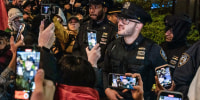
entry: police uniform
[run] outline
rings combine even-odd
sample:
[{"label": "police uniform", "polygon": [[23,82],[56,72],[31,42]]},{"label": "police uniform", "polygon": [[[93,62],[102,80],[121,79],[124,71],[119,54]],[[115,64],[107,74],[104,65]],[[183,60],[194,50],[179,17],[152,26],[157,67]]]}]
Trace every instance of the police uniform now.
[{"label": "police uniform", "polygon": [[166,64],[166,57],[163,50],[161,49],[162,48],[152,41],[146,38],[145,38],[140,34],[133,44],[129,45],[125,44],[123,38],[119,38],[111,43],[108,47],[105,57],[104,76],[104,81],[105,83],[103,84],[108,84],[108,79],[106,79],[109,72],[110,73],[122,73],[120,74],[129,73],[139,73],[141,74],[144,85],[144,97],[150,96],[150,92],[153,84],[155,81],[154,77],[155,75],[155,69],[156,67],[161,65]]},{"label": "police uniform", "polygon": [[[115,34],[116,36],[117,29],[114,25],[114,24],[110,22],[107,18],[103,18],[105,19],[100,23],[97,24],[97,22],[92,20],[89,20],[83,23],[80,28],[79,32],[75,41],[75,43],[73,49],[73,54],[76,55],[81,56],[85,58],[87,58],[87,55],[85,49],[88,45],[88,41],[87,32],[90,30],[96,30],[97,32],[96,36],[97,40],[97,43],[99,43],[101,48],[101,57],[98,62],[98,64],[102,62],[103,62],[103,60],[105,52],[106,49],[108,44],[115,39]],[[98,67],[100,67],[99,65]]]},{"label": "police uniform", "polygon": [[187,95],[190,84],[193,79],[195,74],[199,67],[200,63],[200,41],[199,41],[196,43],[184,53],[182,55],[179,60],[178,66],[176,68],[174,72],[174,80],[176,85],[175,90],[176,91],[182,92],[184,97],[184,100],[188,100]]},{"label": "police uniform", "polygon": [[[144,97],[145,100],[148,100],[152,96],[151,91],[153,83],[155,83],[155,78],[154,80],[155,73],[155,69],[156,67],[161,65],[166,64],[166,59],[167,59],[164,52],[161,47],[151,40],[143,37],[140,33],[139,35],[133,43],[129,45],[126,44],[123,37],[121,37],[114,41],[109,44],[109,45],[106,52],[104,63],[105,65],[103,69],[104,73],[104,84],[105,88],[108,88],[108,83],[106,82],[109,82],[108,78],[108,74],[111,73],[118,73],[122,74],[129,73],[140,73],[143,81]],[[138,20],[144,24],[145,24],[145,22],[151,21],[151,17],[148,14],[144,12],[144,10],[131,3],[129,4],[124,4],[124,6],[122,12],[120,16],[124,16],[126,19],[128,15],[128,18]],[[118,91],[119,94],[124,97],[125,100],[132,100],[132,95],[130,94],[125,94],[121,93]],[[124,13],[126,16],[123,15]],[[149,16],[148,18],[145,17]]]},{"label": "police uniform", "polygon": [[[105,17],[102,22],[98,22],[91,19],[89,19],[82,23],[80,27],[79,32],[76,38],[75,43],[73,47],[73,51],[72,54],[76,56],[81,56],[86,59],[87,59],[87,55],[85,49],[88,45],[88,39],[87,32],[90,30],[96,30],[97,33],[96,34],[97,43],[101,44],[100,45],[101,51],[101,56],[97,63],[98,69],[95,69],[97,80],[95,87],[98,91],[100,96],[100,98],[104,97],[105,95],[103,87],[102,76],[101,68],[103,65],[104,58],[105,52],[106,49],[108,45],[111,41],[115,40],[115,38],[117,31],[117,27]],[[109,4],[104,1],[106,0],[90,0],[89,4],[102,4],[102,5],[107,7],[107,4]]]}]

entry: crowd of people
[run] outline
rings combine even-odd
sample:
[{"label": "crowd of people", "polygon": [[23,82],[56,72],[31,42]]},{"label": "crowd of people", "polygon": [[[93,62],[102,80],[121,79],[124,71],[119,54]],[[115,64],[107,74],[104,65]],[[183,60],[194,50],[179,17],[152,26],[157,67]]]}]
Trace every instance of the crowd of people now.
[{"label": "crowd of people", "polygon": [[[151,23],[152,19],[149,13],[140,6],[133,3],[134,2],[115,3],[111,0],[77,0],[55,1],[47,2],[35,0],[14,0],[11,2],[4,0],[5,12],[7,16],[7,20],[1,20],[0,23],[5,22],[2,26],[0,32],[0,100],[10,100],[14,99],[15,83],[22,84],[15,79],[16,67],[16,62],[24,66],[26,71],[22,73],[28,75],[33,72],[32,68],[38,69],[35,79],[35,89],[30,98],[32,100],[108,100],[155,100],[160,90],[178,91],[182,93],[185,99],[198,100],[198,93],[199,89],[197,88],[193,91],[194,88],[199,87],[198,82],[199,73],[195,76],[199,71],[198,69],[200,64],[199,57],[199,41],[189,48],[186,37],[190,30],[192,23],[190,17],[185,14],[179,15],[168,15],[164,18],[165,30],[165,41],[159,45],[153,41],[143,36],[141,31],[146,23]],[[39,69],[33,66],[33,59],[27,57],[27,62],[21,62],[19,55],[16,54],[18,46],[34,46],[36,45],[40,47],[40,60]],[[109,85],[110,80],[109,75],[111,73],[123,74],[126,76],[137,78],[138,84],[131,89],[114,88]],[[171,87],[167,88],[163,87],[160,83],[155,69],[168,63],[170,67],[171,83]],[[96,43],[93,48],[89,48],[88,32],[93,32],[95,35],[94,43]],[[47,12],[43,11],[45,7],[49,7]],[[30,79],[33,80],[33,75]],[[198,92],[195,95],[194,91]]]}]

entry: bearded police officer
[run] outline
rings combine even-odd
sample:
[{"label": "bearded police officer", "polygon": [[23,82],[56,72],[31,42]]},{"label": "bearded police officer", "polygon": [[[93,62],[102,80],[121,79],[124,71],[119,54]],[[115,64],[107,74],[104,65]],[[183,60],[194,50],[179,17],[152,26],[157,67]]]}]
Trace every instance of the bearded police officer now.
[{"label": "bearded police officer", "polygon": [[[93,30],[91,31],[96,32],[96,39],[98,44],[99,42],[100,46],[99,46],[101,49],[101,58],[99,59],[97,64],[99,69],[99,72],[96,73],[98,77],[97,78],[98,83],[96,87],[100,94],[100,97],[102,97],[104,93],[102,80],[101,69],[105,52],[106,49],[108,44],[115,39],[115,36],[117,31],[117,27],[111,22],[107,19],[106,14],[108,7],[110,3],[104,0],[90,0],[89,3],[89,15],[90,19],[82,23],[80,27],[79,32],[76,38],[72,54],[77,56],[81,56],[87,59],[87,55],[85,49],[88,45],[88,39],[87,32]],[[97,67],[96,65],[92,65],[93,67]],[[112,0],[107,0],[110,1]],[[100,89],[101,88],[103,89]]]},{"label": "bearded police officer", "polygon": [[85,49],[88,45],[88,39],[87,32],[90,30],[94,30],[98,33],[96,33],[97,43],[99,43],[101,48],[101,57],[99,61],[97,62],[99,63],[103,61],[105,51],[107,46],[111,41],[115,39],[115,36],[117,31],[117,27],[116,27],[107,19],[106,14],[106,13],[108,9],[108,3],[104,0],[90,0],[89,3],[89,15],[90,19],[85,22],[82,24],[81,24],[79,32],[75,41],[75,44],[73,48],[73,54],[78,55],[80,55],[86,58],[87,58],[86,52]]},{"label": "bearded police officer", "polygon": [[131,94],[126,92],[127,93],[121,93],[122,90],[109,88],[107,85],[108,85],[108,74],[111,73],[118,73],[122,74],[129,73],[140,73],[142,77],[144,89],[144,99],[146,100],[150,99],[151,95],[151,89],[154,82],[155,84],[155,78],[154,80],[155,73],[155,69],[156,67],[161,65],[166,64],[166,59],[167,59],[164,52],[161,48],[161,47],[151,40],[148,39],[143,37],[140,33],[142,29],[146,22],[150,22],[152,21],[151,17],[148,13],[143,10],[143,8],[131,2],[125,2],[121,13],[118,18],[118,35],[121,35],[122,37],[110,43],[108,47],[106,52],[104,61],[105,65],[103,69],[104,73],[104,85],[106,89],[105,92],[108,98],[114,100],[118,98],[122,99],[123,98],[126,100],[132,99]]}]

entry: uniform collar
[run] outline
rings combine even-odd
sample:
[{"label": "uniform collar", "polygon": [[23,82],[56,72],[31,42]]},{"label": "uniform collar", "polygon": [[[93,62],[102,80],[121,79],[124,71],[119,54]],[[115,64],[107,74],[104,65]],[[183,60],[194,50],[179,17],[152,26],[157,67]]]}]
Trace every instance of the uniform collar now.
[{"label": "uniform collar", "polygon": [[107,23],[108,21],[107,17],[105,17],[102,21],[97,23],[97,21],[93,20],[91,20],[92,24],[92,27],[98,27],[102,25],[103,24]]},{"label": "uniform collar", "polygon": [[135,48],[143,41],[144,37],[140,34],[139,35],[135,41],[131,44],[129,45],[125,43],[124,38],[122,38],[122,42],[125,47],[127,50],[131,50]]}]

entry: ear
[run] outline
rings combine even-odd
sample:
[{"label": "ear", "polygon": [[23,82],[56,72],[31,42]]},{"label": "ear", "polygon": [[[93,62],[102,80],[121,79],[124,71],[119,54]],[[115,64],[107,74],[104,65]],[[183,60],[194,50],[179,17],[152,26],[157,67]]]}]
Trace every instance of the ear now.
[{"label": "ear", "polygon": [[109,15],[107,15],[107,19],[110,20],[111,16]]},{"label": "ear", "polygon": [[141,30],[143,28],[144,24],[142,23],[137,23],[136,28],[137,30]]}]

